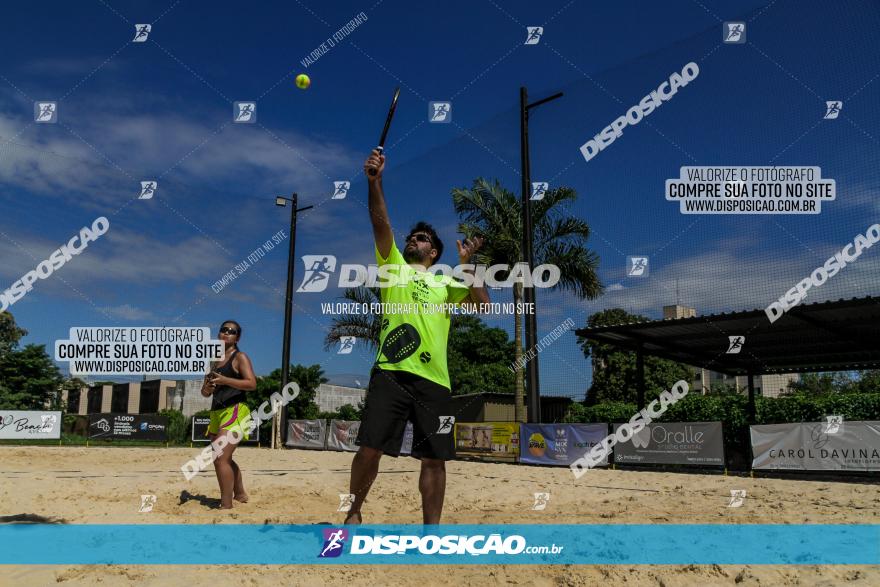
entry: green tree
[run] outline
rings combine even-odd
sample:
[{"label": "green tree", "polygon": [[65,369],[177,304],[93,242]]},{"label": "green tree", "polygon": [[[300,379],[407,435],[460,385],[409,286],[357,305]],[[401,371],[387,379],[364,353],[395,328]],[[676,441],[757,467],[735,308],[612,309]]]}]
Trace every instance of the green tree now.
[{"label": "green tree", "polygon": [[824,395],[840,393],[849,393],[854,391],[858,391],[860,384],[854,380],[847,372],[830,372],[828,373],[805,373],[796,381],[789,382],[786,395]]},{"label": "green tree", "polygon": [[[289,419],[315,419],[320,411],[314,400],[318,385],[328,382],[319,364],[307,367],[298,364],[290,367],[290,379],[298,384],[300,388],[300,394],[287,406]],[[272,393],[280,392],[282,387],[281,380],[281,368],[273,370],[269,375],[257,378],[257,389],[246,394],[248,407],[254,412],[264,402],[268,401]]]},{"label": "green tree", "polygon": [[22,349],[17,349],[20,339],[27,335],[27,331],[17,325],[11,312],[0,312],[0,409],[63,410],[67,407],[61,403],[62,390],[77,391],[86,384],[77,378],[63,378],[57,367],[46,352],[44,345],[29,344]]},{"label": "green tree", "polygon": [[[633,403],[637,401],[637,385],[636,352],[622,351],[611,345],[596,342],[578,335],[578,342],[587,358],[593,358],[593,382],[587,394],[587,404],[592,405],[597,403],[613,401]],[[683,379],[690,384],[692,377],[692,371],[688,366],[672,361],[646,355],[644,362],[645,382],[645,400],[650,401],[659,396],[662,391],[667,390],[677,381]],[[594,313],[588,319],[587,326],[592,327],[607,326],[637,322],[648,321],[645,316],[633,315],[620,308],[613,308]]]},{"label": "green tree", "polygon": [[515,362],[514,344],[502,328],[489,328],[480,318],[470,315],[454,315],[450,332],[447,357],[450,382],[453,394],[457,395],[481,392],[513,393],[515,385],[515,373],[508,368]]},{"label": "green tree", "polygon": [[[365,314],[343,314],[334,318],[324,341],[324,350],[330,350],[340,343],[342,336],[353,336],[366,343],[371,350],[375,351],[378,347],[381,332],[382,316],[379,312]],[[342,298],[350,302],[360,304],[367,304],[369,309],[381,301],[379,288],[361,286],[346,289]]]},{"label": "green tree", "polygon": [[46,353],[44,345],[29,344],[20,350],[13,350],[4,354],[0,360],[0,409],[23,410],[42,410],[59,406],[59,390],[63,379],[57,367]]},{"label": "green tree", "polygon": [[861,393],[880,393],[880,369],[876,370],[869,370],[860,372],[860,376],[854,387],[854,391],[857,391]]},{"label": "green tree", "polygon": [[0,312],[0,359],[17,347],[21,338],[27,335],[27,331],[18,327],[12,314],[8,311]]},{"label": "green tree", "polygon": [[[586,246],[591,230],[585,221],[567,214],[566,206],[577,198],[574,189],[562,187],[548,191],[542,200],[531,202],[533,229],[532,245],[535,264],[553,264],[560,270],[560,279],[554,288],[574,293],[579,299],[593,299],[602,294],[603,287],[597,275],[598,256]],[[469,238],[478,235],[487,237],[484,246],[470,261],[476,264],[503,264],[511,267],[524,260],[521,246],[523,241],[522,210],[520,198],[504,188],[496,179],[493,183],[478,177],[470,188],[456,188],[451,191],[454,207],[460,218],[459,231]],[[514,376],[515,406],[516,421],[525,421],[523,376]],[[522,354],[522,315],[514,313],[514,361],[518,363]],[[522,283],[516,283],[512,289],[513,302],[520,304],[523,296]],[[508,277],[500,274],[501,279]]]},{"label": "green tree", "polygon": [[706,395],[725,395],[736,394],[740,392],[735,384],[718,382],[711,385],[706,391]]},{"label": "green tree", "polygon": [[334,419],[348,421],[360,421],[362,412],[364,406],[364,402],[359,402],[358,407],[356,407],[350,404],[346,404],[340,407],[336,411],[330,412],[320,412],[317,419],[323,419],[330,420]]}]

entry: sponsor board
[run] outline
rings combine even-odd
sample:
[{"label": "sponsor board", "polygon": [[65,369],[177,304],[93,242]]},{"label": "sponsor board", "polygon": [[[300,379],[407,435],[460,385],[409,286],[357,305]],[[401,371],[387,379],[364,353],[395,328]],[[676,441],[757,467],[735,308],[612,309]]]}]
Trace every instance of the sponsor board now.
[{"label": "sponsor board", "polygon": [[62,420],[62,413],[58,411],[0,411],[0,439],[60,439]]},{"label": "sponsor board", "polygon": [[833,470],[860,471],[880,471],[880,421],[848,421],[834,433],[830,432],[828,422],[757,425],[750,426],[750,431],[753,460],[752,469],[828,471]]},{"label": "sponsor board", "polygon": [[516,458],[519,454],[520,423],[508,422],[487,422],[483,423],[455,423],[455,451],[457,456],[473,456],[495,458]]},{"label": "sponsor board", "polygon": [[326,421],[322,419],[317,420],[288,420],[288,433],[285,445],[289,447],[315,449],[324,449],[326,441],[327,429]]},{"label": "sponsor board", "polygon": [[331,450],[356,452],[359,448],[355,441],[358,435],[361,421],[347,421],[332,419],[330,424],[326,439],[326,449]]},{"label": "sponsor board", "polygon": [[138,414],[90,414],[89,419],[89,439],[122,439],[167,441],[167,418],[162,416]]},{"label": "sponsor board", "polygon": [[[568,466],[583,454],[601,442],[608,435],[608,425],[603,423],[594,424],[520,424],[520,462],[524,463]],[[608,466],[607,455],[599,465]]]},{"label": "sponsor board", "polygon": [[[614,460],[616,464],[675,464],[721,466],[725,465],[722,426],[721,422],[689,422],[685,423],[650,423],[633,435],[631,442],[617,444],[614,448]],[[620,425],[614,424],[615,432]]]}]

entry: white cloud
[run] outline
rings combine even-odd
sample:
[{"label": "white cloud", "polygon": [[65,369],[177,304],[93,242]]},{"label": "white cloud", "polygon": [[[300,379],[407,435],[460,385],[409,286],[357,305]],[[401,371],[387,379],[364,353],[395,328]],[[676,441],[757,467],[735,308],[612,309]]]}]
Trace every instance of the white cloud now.
[{"label": "white cloud", "polygon": [[129,304],[124,304],[115,306],[106,306],[99,308],[99,311],[109,317],[117,319],[134,321],[151,320],[157,319],[154,313],[143,309],[137,308]]}]

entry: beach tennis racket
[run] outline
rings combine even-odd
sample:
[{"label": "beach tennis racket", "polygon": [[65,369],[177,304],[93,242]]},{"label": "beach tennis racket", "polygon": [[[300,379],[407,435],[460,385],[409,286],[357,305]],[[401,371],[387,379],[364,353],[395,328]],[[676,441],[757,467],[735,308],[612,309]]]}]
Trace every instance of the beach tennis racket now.
[{"label": "beach tennis racket", "polygon": [[408,323],[404,323],[390,331],[387,335],[380,350],[380,354],[385,356],[387,360],[383,361],[379,361],[375,364],[397,363],[407,358],[416,352],[421,343],[421,339],[419,334],[415,327]]},{"label": "beach tennis racket", "polygon": [[[381,156],[384,151],[384,145],[396,107],[398,101],[400,90],[398,86],[395,90],[392,100],[385,123],[378,145],[376,148]],[[374,176],[377,174],[377,169],[372,168],[368,170],[369,175]]]}]

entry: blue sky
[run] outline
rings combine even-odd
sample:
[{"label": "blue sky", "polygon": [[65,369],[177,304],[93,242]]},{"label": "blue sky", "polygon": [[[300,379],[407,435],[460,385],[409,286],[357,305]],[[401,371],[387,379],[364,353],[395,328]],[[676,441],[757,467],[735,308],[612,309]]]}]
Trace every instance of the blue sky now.
[{"label": "blue sky", "polygon": [[[98,2],[21,4],[6,9],[0,31],[0,280],[3,290],[101,214],[110,218],[111,231],[10,308],[29,335],[24,341],[51,346],[73,326],[215,325],[231,317],[244,324],[243,344],[261,375],[280,365],[286,247],[277,247],[218,294],[210,286],[290,221],[288,211],[273,206],[274,195],[296,193],[314,209],[300,215],[296,254],[333,254],[340,263],[371,263],[373,256],[361,163],[377,140],[394,86],[402,91],[390,134],[385,186],[391,220],[399,238],[419,218],[438,226],[452,261],[457,222],[449,191],[487,176],[519,194],[519,87],[526,84],[533,101],[562,90],[566,96],[531,113],[532,178],[575,189],[579,199],[566,212],[588,221],[606,295],[586,302],[566,292],[539,292],[539,335],[572,318],[581,327],[592,312],[617,306],[655,318],[678,297],[702,313],[764,308],[878,219],[880,58],[876,52],[880,7],[868,1],[835,6],[816,1],[696,2],[447,2],[439,6],[388,0],[376,2],[298,2],[247,6],[225,2]],[[663,197],[664,179],[677,177],[682,165],[815,165],[837,182],[838,197],[815,216],[686,216]],[[342,292],[330,287],[325,293],[296,295],[292,362],[322,365],[327,374],[367,375],[373,358],[362,344],[349,356],[323,351],[321,342],[331,317],[321,315],[320,302],[335,301]],[[577,149],[691,60],[701,67],[696,79],[588,163]],[[541,353],[542,393],[583,397],[591,370],[569,334]],[[880,250],[872,250],[809,296],[808,301],[880,294]],[[362,11],[368,19],[306,69],[300,61]],[[58,100],[59,124],[34,124],[33,102]],[[746,21],[747,43],[722,45],[722,21]],[[232,124],[233,101],[257,101],[257,124]],[[625,277],[626,255],[649,255],[650,276],[642,279]],[[428,101],[452,101],[452,124],[428,123]],[[152,200],[137,200],[140,180],[157,179],[160,187]],[[839,119],[823,120],[826,99],[844,101]],[[331,201],[334,180],[352,181],[347,199]],[[538,45],[524,45],[527,25],[545,27]],[[132,44],[136,23],[152,23],[148,41]],[[292,83],[298,73],[308,73],[313,85],[303,92]],[[513,332],[510,315],[485,320]],[[506,292],[492,292],[496,301],[510,301]]]}]

